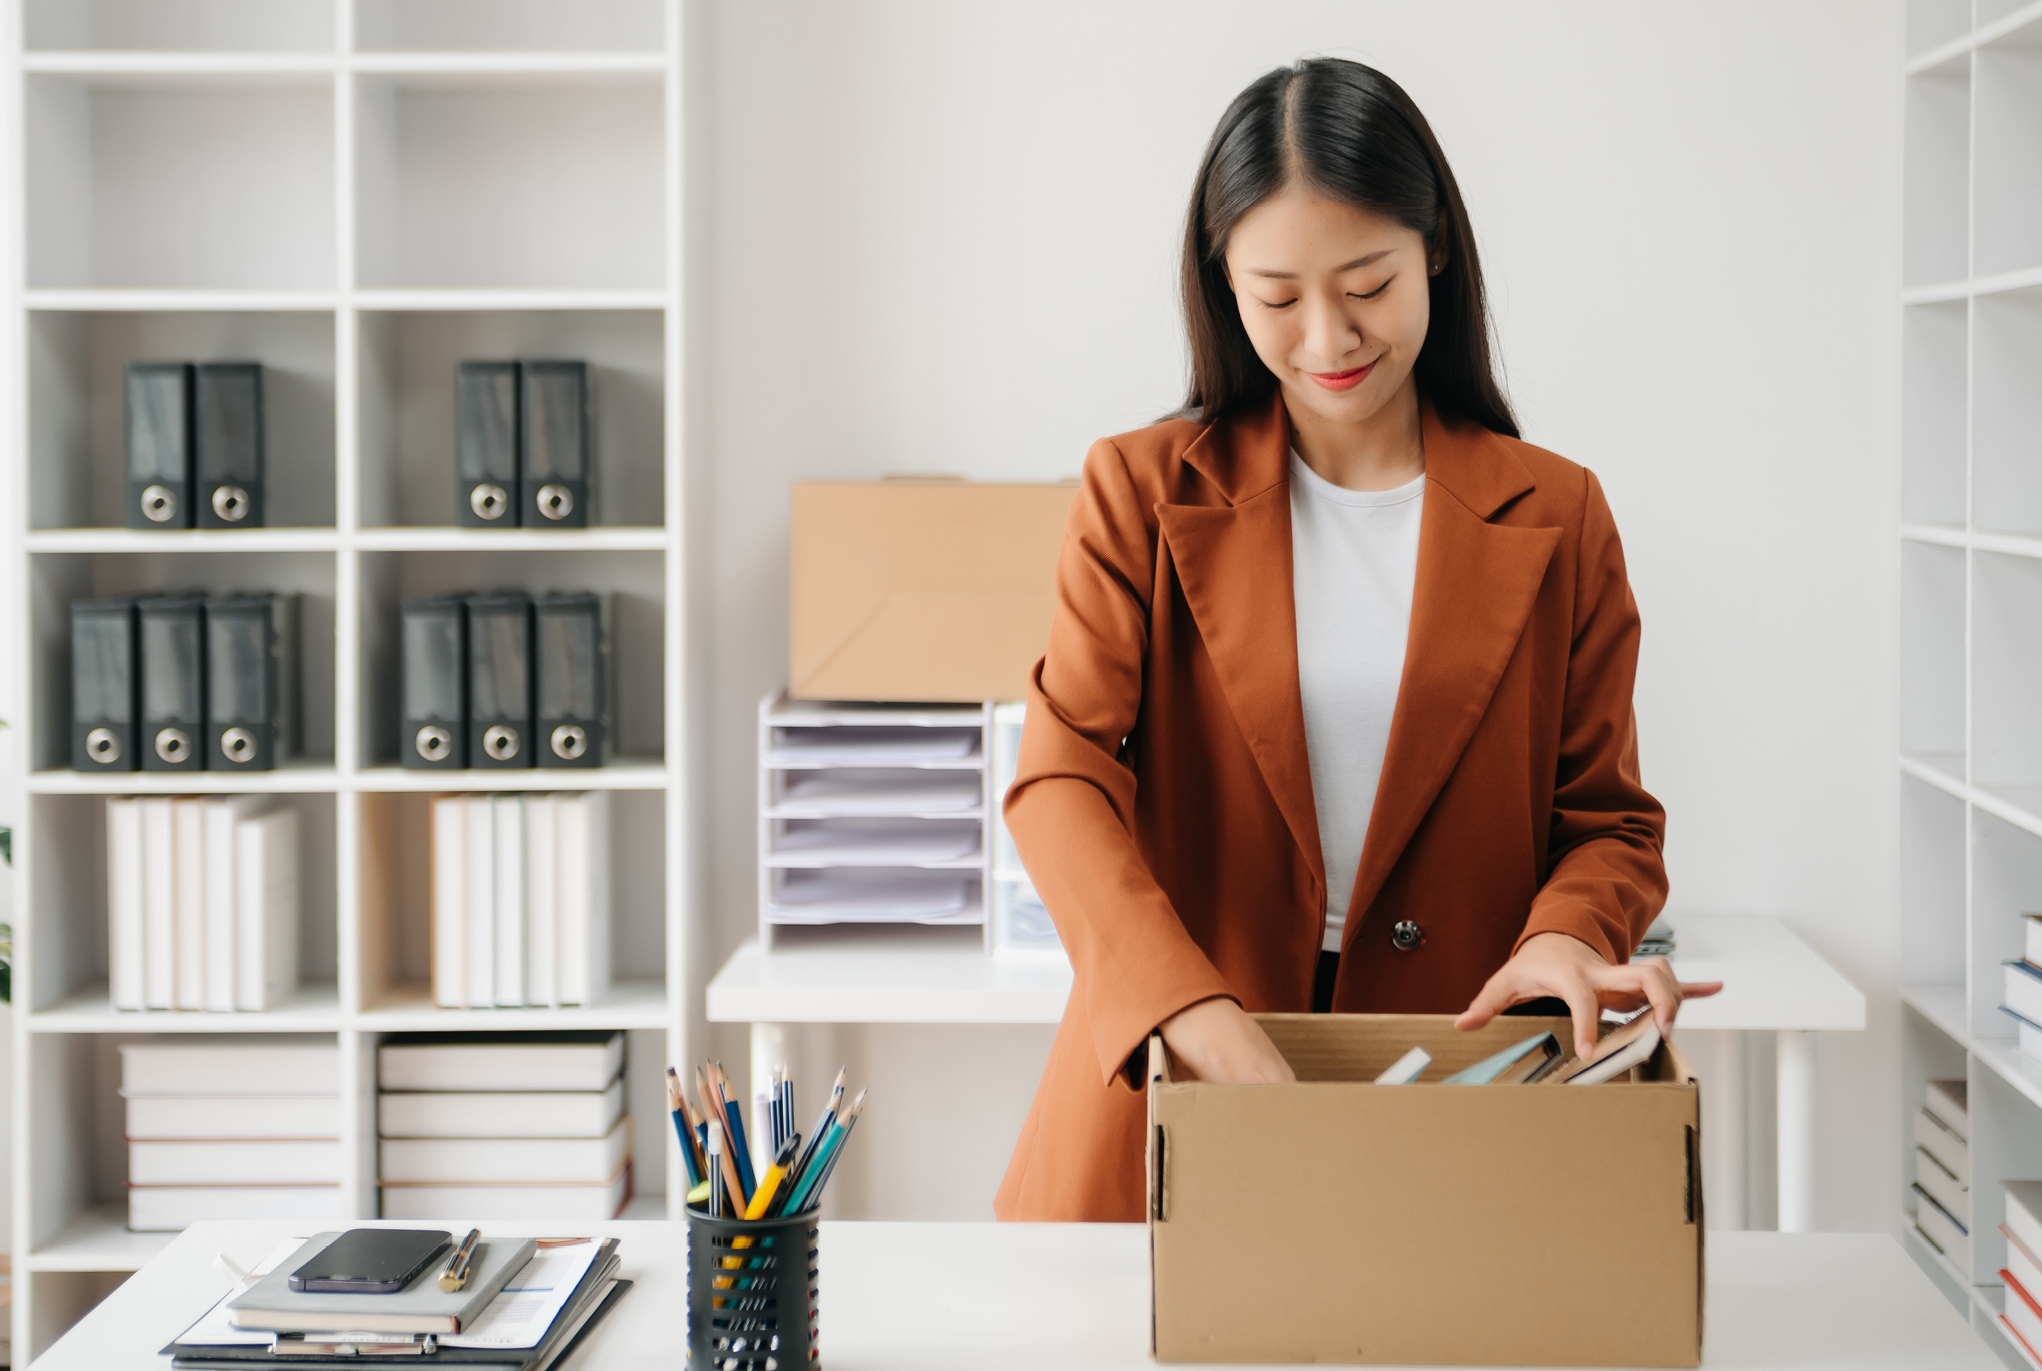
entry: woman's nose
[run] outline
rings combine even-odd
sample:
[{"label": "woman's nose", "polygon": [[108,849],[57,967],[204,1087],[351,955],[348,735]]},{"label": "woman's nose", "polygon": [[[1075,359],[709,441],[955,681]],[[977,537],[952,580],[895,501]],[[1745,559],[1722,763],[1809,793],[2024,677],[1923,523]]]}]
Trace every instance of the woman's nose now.
[{"label": "woman's nose", "polygon": [[1361,330],[1344,309],[1344,297],[1316,295],[1306,299],[1304,344],[1310,356],[1323,366],[1331,367],[1353,352],[1363,340]]}]

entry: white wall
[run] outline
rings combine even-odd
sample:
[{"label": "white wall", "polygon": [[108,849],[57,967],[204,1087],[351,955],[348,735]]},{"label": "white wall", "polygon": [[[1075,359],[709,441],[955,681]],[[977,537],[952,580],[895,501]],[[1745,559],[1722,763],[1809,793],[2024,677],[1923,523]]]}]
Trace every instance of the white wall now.
[{"label": "white wall", "polygon": [[[723,3],[711,12],[710,392],[714,955],[721,959],[753,920],[752,709],[785,676],[786,487],[795,480],[943,469],[981,478],[1050,479],[1075,473],[1090,439],[1145,423],[1177,403],[1185,376],[1173,282],[1183,204],[1202,143],[1231,95],[1268,67],[1315,52],[1368,60],[1403,82],[1432,121],[1459,175],[1484,252],[1513,396],[1529,438],[1594,467],[1623,529],[1646,631],[1638,698],[1647,780],[1670,810],[1671,913],[1756,911],[1784,917],[1871,995],[1872,1030],[1821,1041],[1819,1226],[1890,1229],[1897,1178],[1896,593],[1900,20],[1895,0],[1739,0],[1702,5],[1456,3],[836,3]],[[894,1172],[845,1185],[850,1213],[982,1217],[1048,1042],[1043,1031],[890,1031],[804,1034],[810,1081],[855,1056],[880,1085],[873,1105],[926,1123],[920,1147],[891,1150]],[[987,1057],[998,1067],[965,1109],[943,1108],[943,1085]],[[743,1039],[725,1032],[720,1051],[741,1060]]]}]

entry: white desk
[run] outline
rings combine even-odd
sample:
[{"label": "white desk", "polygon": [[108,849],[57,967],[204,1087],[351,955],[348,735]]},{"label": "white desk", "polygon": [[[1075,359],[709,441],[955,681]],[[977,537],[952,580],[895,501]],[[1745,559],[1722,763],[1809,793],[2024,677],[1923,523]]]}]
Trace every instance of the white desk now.
[{"label": "white desk", "polygon": [[[752,1095],[767,1088],[770,1066],[784,1057],[784,1023],[970,1023],[1053,1024],[1061,1018],[1073,974],[1061,956],[989,957],[981,950],[976,930],[863,929],[806,931],[794,946],[766,955],[750,940],[734,954],[706,989],[709,1020],[752,1024]],[[1674,919],[1678,950],[1673,967],[1684,981],[1723,980],[1723,993],[1684,1006],[1680,1024],[1693,1029],[1773,1032],[1777,1056],[1779,1228],[1792,1233],[1813,1228],[1815,1095],[1813,1032],[1863,1030],[1866,1020],[1865,997],[1785,925],[1769,917],[1683,915]],[[1743,1132],[1741,1052],[1720,1067],[1711,1092],[1712,1116],[1738,1136]],[[1742,1214],[1741,1174],[1733,1194],[1718,1198],[1728,1213]]]},{"label": "white desk", "polygon": [[[1132,1371],[1148,1367],[1147,1233],[1139,1225],[827,1224],[821,1236],[820,1346],[824,1371],[1040,1371]],[[2000,1363],[1890,1237],[1882,1234],[1727,1234],[1708,1237],[1705,1367],[1746,1371],[1999,1371]],[[227,1288],[212,1258],[223,1251],[245,1264],[307,1225],[212,1221],[187,1230],[33,1364],[39,1371],[163,1371],[168,1361],[154,1355]],[[624,1222],[595,1226],[496,1225],[493,1232],[600,1232],[620,1237],[623,1273],[639,1283],[598,1328],[572,1364],[573,1371],[672,1370],[684,1359],[685,1227],[671,1222]]]}]

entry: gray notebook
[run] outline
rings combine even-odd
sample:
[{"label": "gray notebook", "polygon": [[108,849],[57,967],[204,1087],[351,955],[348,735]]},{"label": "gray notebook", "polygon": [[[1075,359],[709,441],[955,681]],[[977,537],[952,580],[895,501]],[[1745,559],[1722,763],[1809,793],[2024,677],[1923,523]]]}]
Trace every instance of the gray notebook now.
[{"label": "gray notebook", "polygon": [[344,1331],[447,1334],[460,1332],[534,1254],[535,1239],[478,1240],[467,1286],[458,1292],[443,1292],[436,1283],[443,1262],[434,1262],[405,1290],[392,1294],[305,1293],[289,1289],[289,1275],[342,1235],[338,1231],[316,1234],[272,1272],[229,1304],[230,1322],[238,1328],[285,1332],[321,1332]]}]

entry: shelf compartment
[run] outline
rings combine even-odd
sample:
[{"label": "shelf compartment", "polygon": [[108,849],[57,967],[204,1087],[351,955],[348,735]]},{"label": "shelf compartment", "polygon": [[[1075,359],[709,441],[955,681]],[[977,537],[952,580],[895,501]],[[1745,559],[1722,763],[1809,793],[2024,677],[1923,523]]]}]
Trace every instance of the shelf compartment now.
[{"label": "shelf compartment", "polygon": [[1958,280],[1968,276],[1968,191],[1970,99],[1970,60],[1967,54],[1907,77],[1905,102],[1904,279],[1909,286]]},{"label": "shelf compartment", "polygon": [[[30,768],[43,773],[70,766],[70,603],[82,599],[186,589],[215,593],[264,590],[299,594],[299,672],[303,726],[302,755],[311,766],[330,766],[334,750],[335,624],[335,556],[321,553],[187,552],[171,549],[159,553],[107,554],[38,553],[30,556],[29,601],[32,653],[31,684],[36,735],[28,741]],[[195,772],[189,790],[218,788],[218,773]],[[158,783],[142,781],[141,790]]]},{"label": "shelf compartment", "polygon": [[1973,432],[1975,521],[1978,527],[2017,534],[2042,534],[2042,421],[2042,389],[2035,384],[2035,359],[2042,354],[2042,287],[1979,298],[1973,303],[1975,372]]},{"label": "shelf compartment", "polygon": [[579,0],[568,6],[545,0],[356,0],[355,39],[358,49],[381,51],[435,51],[586,52],[610,50],[657,54],[665,46],[663,8],[658,0]]},{"label": "shelf compartment", "polygon": [[467,534],[467,546],[498,536],[533,540],[576,536],[576,530],[456,530],[454,385],[458,363],[468,359],[563,358],[586,360],[593,370],[594,527],[586,533],[663,537],[665,490],[664,316],[659,310],[488,310],[484,311],[370,311],[360,317],[359,429],[361,436],[360,523],[394,535],[412,528]]},{"label": "shelf compartment", "polygon": [[1971,951],[1971,1030],[1982,1039],[2010,1036],[2012,1023],[1997,1009],[2003,997],[2004,960],[2021,958],[2025,945],[2024,913],[2042,913],[2042,838],[1982,811],[1973,820]]},{"label": "shelf compartment", "polygon": [[1912,974],[1933,981],[1963,985],[1966,977],[1963,956],[1966,901],[1965,866],[1966,819],[1964,803],[1912,776],[1903,776],[1901,802],[1901,888],[1903,961]]},{"label": "shelf compartment", "polygon": [[[290,529],[331,529],[335,521],[334,317],[328,312],[36,312],[29,316],[30,525],[36,529],[99,529],[125,543],[151,538],[200,536],[208,544],[231,548],[238,537],[272,538]],[[125,364],[144,360],[253,360],[263,363],[267,528],[242,530],[156,532],[126,529]]]},{"label": "shelf compartment", "polygon": [[2042,564],[2032,559],[1974,552],[1971,635],[1973,656],[1971,784],[1981,789],[2042,784],[2042,716],[2036,709],[2032,682],[2042,678]]},{"label": "shelf compartment", "polygon": [[[359,559],[361,592],[359,733],[363,768],[392,768],[399,757],[399,604],[414,596],[497,590],[602,592],[610,595],[611,675],[614,690],[612,752],[617,757],[656,764],[665,757],[665,568],[663,553],[607,550],[507,551],[362,553]],[[530,779],[547,773],[537,768],[501,771],[507,788],[551,788],[549,783]],[[465,789],[458,772],[419,772],[438,778],[436,789]],[[486,781],[475,788],[498,788]]]},{"label": "shelf compartment", "polygon": [[369,287],[646,288],[665,284],[664,93],[658,75],[607,74],[601,77],[370,75],[356,76],[359,281]]},{"label": "shelf compartment", "polygon": [[1966,522],[1966,427],[1967,304],[1959,302],[1910,306],[1904,311],[1903,424],[1903,518],[1913,522],[1962,527]]},{"label": "shelf compartment", "polygon": [[105,287],[232,289],[331,287],[334,275],[334,154],[332,81],[314,74],[251,76],[239,82],[170,76],[95,77],[46,74],[26,76],[27,284],[32,287]]},{"label": "shelf compartment", "polygon": [[[665,1025],[666,891],[665,793],[658,791],[625,791],[611,798],[608,861],[611,877],[611,994],[594,1005],[556,1008],[440,1009],[433,1004],[430,990],[432,934],[431,795],[423,793],[364,794],[355,798],[361,835],[360,918],[361,1023],[380,1029],[594,1027]],[[439,793],[456,793],[460,787],[440,786]],[[457,773],[430,773],[452,779]]]},{"label": "shelf compartment", "polygon": [[[1902,613],[1902,750],[1909,755],[1962,756],[1965,750],[1965,551],[1910,541],[1901,548]],[[1961,760],[1955,770],[1963,776]]]},{"label": "shelf compartment", "polygon": [[[330,794],[279,795],[277,805],[298,811],[300,853],[299,996],[271,1013],[206,1014],[196,1011],[115,1011],[108,1005],[106,983],[109,976],[106,807],[102,795],[44,795],[31,798],[29,909],[25,920],[32,963],[17,974],[16,1003],[26,1009],[31,1032],[325,1031],[338,1026],[328,1019],[337,975],[337,852],[335,797]],[[319,1020],[291,1030],[276,1026],[294,1018]]]},{"label": "shelf compartment", "polygon": [[1982,275],[2042,266],[2042,25],[2030,24],[1978,49],[1974,61],[1976,149],[1973,274]]},{"label": "shelf compartment", "polygon": [[30,52],[52,49],[111,51],[284,53],[289,52],[332,52],[335,32],[334,4],[351,0],[28,0],[22,10],[24,45]]},{"label": "shelf compartment", "polygon": [[135,1233],[126,1228],[127,1209],[123,1201],[90,1204],[77,1212],[63,1227],[30,1253],[23,1267],[35,1272],[121,1272],[137,1270],[150,1261],[178,1235],[166,1232]]}]

